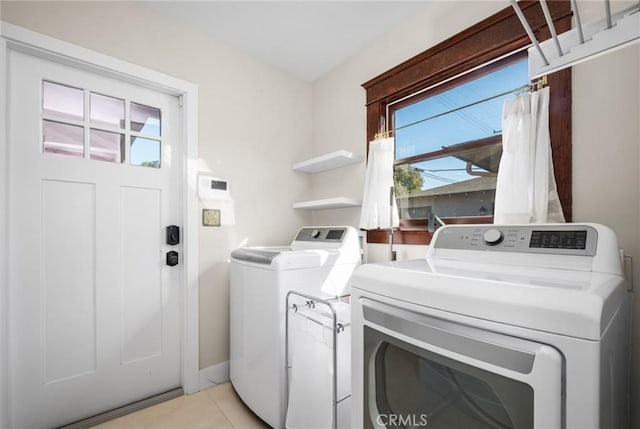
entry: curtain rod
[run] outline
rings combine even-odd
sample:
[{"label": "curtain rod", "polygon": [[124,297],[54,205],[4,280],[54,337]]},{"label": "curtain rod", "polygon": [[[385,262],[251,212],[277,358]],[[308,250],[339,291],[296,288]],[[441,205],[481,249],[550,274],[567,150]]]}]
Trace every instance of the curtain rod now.
[{"label": "curtain rod", "polygon": [[389,137],[391,133],[406,128],[417,125],[424,122],[476,105],[506,95],[523,91],[541,90],[547,83],[547,76],[543,76],[535,82],[518,87],[492,96],[446,111],[426,118],[385,131],[382,131],[375,134],[374,139],[375,140],[382,138]]}]

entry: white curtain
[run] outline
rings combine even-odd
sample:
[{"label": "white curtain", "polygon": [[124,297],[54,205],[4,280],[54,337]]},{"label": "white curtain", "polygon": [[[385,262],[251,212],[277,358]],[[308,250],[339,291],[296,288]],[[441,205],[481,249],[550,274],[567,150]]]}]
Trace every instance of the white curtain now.
[{"label": "white curtain", "polygon": [[[368,161],[365,179],[361,217],[359,227],[363,229],[390,228],[390,187],[394,186],[393,175],[394,151],[394,138],[382,138],[370,142],[369,147]],[[395,194],[393,198],[393,213],[391,217],[392,223],[394,227],[399,225],[399,220]]]},{"label": "white curtain", "polygon": [[503,224],[565,222],[558,196],[554,174],[550,143],[549,128],[549,87],[539,91],[519,96],[512,100],[505,101],[503,109],[502,126],[502,138],[503,152],[499,167],[496,188],[494,223]]}]

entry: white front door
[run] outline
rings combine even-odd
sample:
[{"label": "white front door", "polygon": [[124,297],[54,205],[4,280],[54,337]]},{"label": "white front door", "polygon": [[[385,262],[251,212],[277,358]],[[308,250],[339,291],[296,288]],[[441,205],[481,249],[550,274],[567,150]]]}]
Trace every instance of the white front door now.
[{"label": "white front door", "polygon": [[37,428],[54,427],[88,417],[180,386],[180,263],[174,267],[167,264],[167,252],[181,250],[181,245],[167,245],[164,227],[181,223],[179,120],[178,98],[113,79],[11,50],[8,57],[9,250],[9,420],[11,428]]}]

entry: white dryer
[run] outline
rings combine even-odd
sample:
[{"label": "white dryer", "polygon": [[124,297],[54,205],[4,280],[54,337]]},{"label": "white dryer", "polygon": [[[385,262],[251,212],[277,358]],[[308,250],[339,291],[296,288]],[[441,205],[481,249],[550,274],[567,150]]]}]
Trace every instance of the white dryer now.
[{"label": "white dryer", "polygon": [[479,225],[445,226],[436,232],[425,260],[363,265],[352,275],[352,420],[354,428],[415,427],[442,428],[576,428],[628,428],[627,404],[629,318],[629,301],[616,237],[610,229],[597,224],[558,224],[513,226]]},{"label": "white dryer", "polygon": [[280,429],[285,426],[285,373],[284,369],[285,325],[285,301],[287,292],[294,290],[322,298],[329,298],[348,293],[347,282],[354,269],[360,262],[360,247],[358,233],[353,227],[305,227],[300,230],[289,247],[252,247],[238,248],[231,253],[230,304],[230,376],[232,384],[240,397],[255,413],[273,428]]}]

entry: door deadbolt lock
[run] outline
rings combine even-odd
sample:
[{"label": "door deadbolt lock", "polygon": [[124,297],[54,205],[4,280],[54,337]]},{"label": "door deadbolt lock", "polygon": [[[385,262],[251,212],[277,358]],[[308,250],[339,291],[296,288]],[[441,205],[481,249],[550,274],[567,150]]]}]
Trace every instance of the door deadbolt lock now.
[{"label": "door deadbolt lock", "polygon": [[166,265],[169,266],[174,266],[178,264],[179,260],[179,256],[178,252],[174,251],[170,251],[166,253]]},{"label": "door deadbolt lock", "polygon": [[180,230],[179,226],[174,225],[170,225],[166,227],[166,244],[169,245],[176,245],[180,243]]}]

